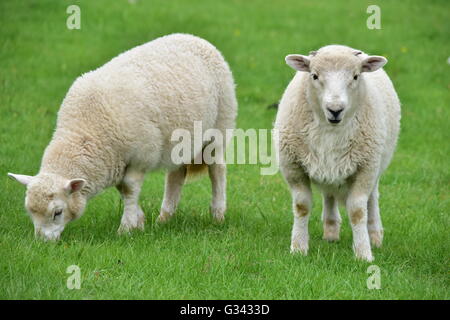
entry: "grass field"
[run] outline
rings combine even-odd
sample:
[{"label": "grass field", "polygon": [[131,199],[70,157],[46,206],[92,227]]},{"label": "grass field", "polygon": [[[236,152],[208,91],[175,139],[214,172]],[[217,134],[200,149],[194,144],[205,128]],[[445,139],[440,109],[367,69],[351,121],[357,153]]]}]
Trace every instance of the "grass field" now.
[{"label": "grass field", "polygon": [[[446,1],[287,1],[178,1],[76,1],[0,1],[0,224],[0,299],[352,299],[449,299],[450,277],[450,180],[449,159],[450,153],[449,68],[450,3]],[[186,186],[176,218],[165,226],[155,224],[163,194],[163,172],[148,174],[140,201],[148,219],[145,231],[122,237],[117,235],[122,209],[117,190],[109,189],[91,201],[83,217],[67,227],[59,243],[45,243],[34,240],[32,224],[24,209],[24,188],[7,177],[6,172],[37,174],[43,150],[51,138],[60,102],[76,77],[103,64],[121,52],[162,35],[174,32],[192,33],[209,40],[221,50],[234,72],[239,103],[238,128],[271,128],[276,111],[265,107],[279,100],[294,71],[283,62],[287,53],[305,53],[331,43],[344,44],[389,58],[386,68],[395,85],[402,103],[402,130],[396,155],[380,184],[380,203],[385,231],[384,248],[374,250],[375,263],[381,270],[381,290],[368,290],[366,284],[368,263],[355,261],[351,247],[351,231],[345,211],[341,210],[343,225],[340,243],[323,242],[320,219],[321,201],[317,191],[310,227],[311,240],[309,256],[292,256],[289,252],[292,217],[289,191],[280,174],[261,177],[258,165],[230,165],[228,177],[228,213],[224,225],[214,225],[209,215],[210,184],[207,178]],[[366,26],[368,4],[378,4],[381,8],[382,30],[369,30]],[[77,3],[81,9],[81,30],[68,30],[66,7]],[[81,290],[66,289],[67,267],[73,264],[81,267]]]}]

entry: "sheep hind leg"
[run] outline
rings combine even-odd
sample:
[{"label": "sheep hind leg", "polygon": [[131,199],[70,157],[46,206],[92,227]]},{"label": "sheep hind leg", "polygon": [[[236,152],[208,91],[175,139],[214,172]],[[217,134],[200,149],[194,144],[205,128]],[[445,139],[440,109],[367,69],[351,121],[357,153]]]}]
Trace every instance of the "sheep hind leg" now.
[{"label": "sheep hind leg", "polygon": [[211,213],[213,217],[216,222],[223,222],[226,209],[226,164],[221,164],[215,163],[208,166],[209,172],[209,176],[211,181],[212,189],[212,199],[210,209]]},{"label": "sheep hind leg", "polygon": [[167,172],[165,182],[165,187],[164,196],[159,216],[157,222],[162,223],[166,222],[171,219],[174,214],[180,199],[182,187],[185,181],[186,177],[186,166],[182,166],[177,169],[173,171]]},{"label": "sheep hind leg", "polygon": [[383,230],[378,201],[379,194],[378,191],[378,184],[377,184],[370,196],[368,202],[368,221],[367,225],[370,239],[372,245],[376,247],[381,247],[383,239]]},{"label": "sheep hind leg", "polygon": [[338,241],[340,236],[341,219],[338,206],[338,203],[334,196],[326,194],[323,194],[323,209],[322,214],[323,228],[324,232],[323,235],[323,239],[329,241]]},{"label": "sheep hind leg", "polygon": [[124,209],[118,233],[121,234],[128,233],[134,229],[144,230],[145,215],[138,202],[142,184],[144,180],[145,174],[144,172],[128,169],[122,181],[117,186],[117,188],[121,194],[124,204]]}]

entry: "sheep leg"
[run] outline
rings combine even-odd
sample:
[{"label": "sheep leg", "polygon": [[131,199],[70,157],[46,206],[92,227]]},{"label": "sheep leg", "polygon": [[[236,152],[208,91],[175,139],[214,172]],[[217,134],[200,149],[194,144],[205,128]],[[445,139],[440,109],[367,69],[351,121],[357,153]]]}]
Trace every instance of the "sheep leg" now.
[{"label": "sheep leg", "polygon": [[341,218],[339,212],[338,203],[334,196],[327,194],[323,194],[323,206],[322,217],[324,234],[323,235],[323,239],[329,241],[338,241],[339,239],[340,230],[341,222]]},{"label": "sheep leg", "polygon": [[212,198],[210,210],[213,217],[217,222],[221,222],[224,220],[224,216],[226,209],[226,164],[217,164],[215,163],[208,166],[209,172],[209,176],[211,181],[212,187]]},{"label": "sheep leg", "polygon": [[282,165],[282,162],[280,168],[291,190],[294,219],[291,240],[291,253],[295,253],[299,252],[305,255],[307,254],[309,246],[309,239],[308,226],[309,218],[312,206],[312,193],[309,178],[304,173],[302,169],[294,165]]},{"label": "sheep leg", "polygon": [[368,230],[371,244],[377,247],[381,247],[383,238],[383,231],[380,213],[378,201],[379,194],[378,191],[378,182],[376,186],[370,195],[368,202]]},{"label": "sheep leg", "polygon": [[124,204],[124,211],[121,219],[121,223],[118,232],[119,234],[128,233],[134,229],[144,229],[144,224],[145,218],[144,213],[140,207],[138,202],[142,184],[144,180],[145,174],[144,172],[127,169],[123,179],[117,186],[117,188],[121,194]]},{"label": "sheep leg", "polygon": [[369,197],[376,183],[377,178],[374,173],[378,172],[377,168],[365,168],[356,175],[347,198],[347,209],[350,219],[353,235],[353,247],[355,254],[358,259],[364,260],[369,262],[373,260],[367,224],[368,218],[368,203]]},{"label": "sheep leg", "polygon": [[182,187],[185,181],[186,175],[186,166],[182,166],[174,171],[167,172],[165,182],[165,189],[164,196],[161,208],[159,217],[158,218],[158,222],[162,223],[167,221],[173,216],[180,199]]},{"label": "sheep leg", "polygon": [[312,204],[312,193],[309,185],[303,184],[292,184],[291,189],[293,202],[293,206],[294,220],[291,239],[291,253],[299,252],[305,255],[307,254],[309,246],[309,238],[308,225]]}]

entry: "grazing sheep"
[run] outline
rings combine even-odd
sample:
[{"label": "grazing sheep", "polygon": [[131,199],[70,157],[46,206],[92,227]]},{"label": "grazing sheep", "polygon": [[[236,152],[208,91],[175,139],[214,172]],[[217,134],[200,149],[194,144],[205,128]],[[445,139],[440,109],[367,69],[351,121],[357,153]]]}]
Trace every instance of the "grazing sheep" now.
[{"label": "grazing sheep", "polygon": [[291,190],[293,201],[294,222],[291,243],[291,251],[307,254],[309,237],[308,230],[308,222],[312,204],[311,180],[321,190],[323,198],[323,207],[322,216],[324,231],[324,239],[331,241],[338,240],[341,221],[337,203],[345,204],[350,218],[353,235],[353,246],[356,257],[368,261],[373,261],[370,242],[377,247],[382,245],[383,232],[378,203],[378,182],[382,173],[387,167],[391,159],[396,145],[400,123],[400,103],[391,81],[382,69],[387,60],[380,56],[369,56],[357,50],[345,46],[331,45],[322,48],[316,52],[311,52],[309,56],[297,55],[287,55],[286,60],[287,64],[298,71],[288,86],[281,100],[275,124],[276,141],[281,171]]},{"label": "grazing sheep", "polygon": [[[175,211],[186,175],[195,174],[202,165],[175,164],[171,158],[171,150],[177,142],[171,141],[171,134],[176,129],[184,129],[193,134],[194,121],[201,121],[203,130],[217,129],[225,135],[225,129],[234,129],[237,110],[234,81],[229,67],[218,50],[206,41],[191,35],[173,33],[127,51],[96,70],[83,75],[76,80],[67,94],[58,113],[57,127],[52,139],[45,151],[39,173],[35,176],[8,174],[27,187],[25,205],[35,226],[35,234],[48,239],[58,239],[66,224],[82,215],[87,200],[107,187],[116,186],[124,200],[124,210],[119,229],[120,233],[144,227],[144,214],[139,205],[138,200],[145,173],[162,168],[167,170],[164,195],[159,220],[164,221],[171,217]],[[226,167],[223,160],[207,165],[212,183],[211,213],[218,220],[223,220],[226,203]],[[218,154],[225,148],[226,141],[215,141]],[[205,142],[192,151],[192,159],[202,152]]]}]

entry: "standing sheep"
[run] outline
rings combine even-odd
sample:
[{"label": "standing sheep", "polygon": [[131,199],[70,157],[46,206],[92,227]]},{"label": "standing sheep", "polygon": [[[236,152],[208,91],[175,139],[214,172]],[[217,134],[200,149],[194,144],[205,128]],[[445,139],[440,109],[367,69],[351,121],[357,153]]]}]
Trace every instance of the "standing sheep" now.
[{"label": "standing sheep", "polygon": [[[124,200],[124,209],[119,232],[127,232],[144,226],[144,214],[139,205],[138,200],[145,173],[162,168],[167,170],[164,197],[159,218],[163,222],[174,214],[186,176],[197,170],[200,165],[175,164],[171,157],[171,151],[176,142],[171,141],[172,131],[183,128],[193,135],[194,121],[201,121],[202,130],[217,129],[225,135],[225,129],[234,129],[237,110],[234,83],[229,67],[218,50],[206,41],[191,35],[173,34],[155,40],[127,51],[96,70],[83,75],[75,81],[66,96],[58,113],[57,127],[52,139],[45,151],[39,173],[35,176],[8,174],[27,187],[25,206],[35,226],[35,234],[49,240],[58,239],[66,224],[82,215],[87,200],[107,187],[116,186]],[[216,220],[223,220],[226,204],[226,167],[223,160],[207,165],[212,183],[212,213]],[[215,141],[215,147],[220,155],[226,145],[225,141]],[[202,152],[205,142],[192,151],[192,159]]]},{"label": "standing sheep", "polygon": [[378,203],[378,182],[382,173],[387,167],[392,157],[396,145],[400,124],[400,103],[390,79],[382,69],[387,60],[380,56],[369,56],[357,50],[345,46],[331,45],[322,48],[316,52],[311,52],[309,56],[297,55],[287,55],[286,63],[298,72],[288,86],[281,100],[275,124],[277,137],[275,138],[279,155],[280,169],[291,189],[293,204],[294,220],[291,243],[291,252],[300,252],[307,255],[309,238],[308,229],[308,222],[312,206],[312,195],[310,181],[314,182],[322,192],[323,202],[322,216],[325,240],[334,241],[339,239],[341,219],[339,214],[338,203],[345,204],[350,218],[353,235],[353,246],[356,257],[368,261],[373,261],[370,242],[377,247],[382,245],[383,232]]}]

